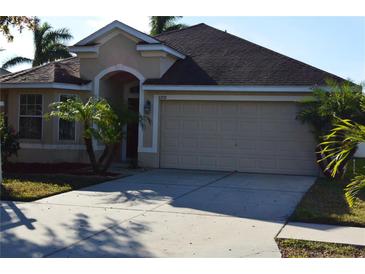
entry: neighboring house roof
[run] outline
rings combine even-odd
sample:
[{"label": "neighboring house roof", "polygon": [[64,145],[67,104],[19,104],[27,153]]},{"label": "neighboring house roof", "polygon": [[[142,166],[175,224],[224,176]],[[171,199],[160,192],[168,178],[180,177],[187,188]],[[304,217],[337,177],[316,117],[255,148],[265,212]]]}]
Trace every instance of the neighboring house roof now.
[{"label": "neighboring house roof", "polygon": [[299,85],[323,85],[326,78],[332,78],[339,81],[344,81],[344,79],[261,46],[204,24],[200,24],[180,30],[168,32],[155,36],[155,38],[177,50],[188,57],[183,60],[179,60],[159,79],[149,79],[144,84],[185,85]]},{"label": "neighboring house roof", "polygon": [[0,76],[5,75],[10,73],[10,72],[2,68],[0,68]]},{"label": "neighboring house roof", "polygon": [[3,84],[30,83],[56,83],[73,84],[80,85],[88,83],[89,81],[80,78],[80,66],[78,57],[72,57],[58,61],[51,62],[43,65],[32,68],[9,74],[0,77],[0,83]]}]

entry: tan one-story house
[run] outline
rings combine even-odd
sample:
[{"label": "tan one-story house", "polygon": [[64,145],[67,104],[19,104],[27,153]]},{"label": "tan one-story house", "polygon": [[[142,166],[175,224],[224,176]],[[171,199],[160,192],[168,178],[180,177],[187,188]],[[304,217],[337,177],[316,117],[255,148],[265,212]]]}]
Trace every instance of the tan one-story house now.
[{"label": "tan one-story house", "polygon": [[[48,105],[53,102],[66,99],[70,96],[78,96],[85,100],[91,96],[106,98],[115,109],[124,104],[150,118],[151,123],[144,128],[137,125],[130,125],[126,128],[127,138],[122,140],[115,161],[122,161],[138,158],[139,165],[146,167],[234,171],[310,175],[318,175],[318,170],[315,161],[315,141],[308,126],[297,121],[298,102],[311,95],[312,87],[325,85],[324,79],[332,78],[340,82],[344,79],[217,29],[204,24],[195,25],[181,30],[168,32],[152,37],[115,20],[69,48],[76,56],[0,77],[1,100],[5,102],[5,111],[8,121],[19,133],[21,140],[21,149],[14,161],[27,162],[82,162],[89,161],[83,144],[81,125],[57,119],[47,120],[42,116],[49,111]],[[104,148],[97,144],[96,149],[100,151]]]}]

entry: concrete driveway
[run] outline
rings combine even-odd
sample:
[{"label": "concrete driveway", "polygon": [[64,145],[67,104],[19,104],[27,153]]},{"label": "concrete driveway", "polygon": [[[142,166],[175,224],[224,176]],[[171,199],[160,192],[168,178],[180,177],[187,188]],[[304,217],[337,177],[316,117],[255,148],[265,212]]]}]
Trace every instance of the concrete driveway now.
[{"label": "concrete driveway", "polygon": [[168,170],[155,170],[66,193],[29,203],[1,202],[0,257],[7,257],[280,257],[280,253],[275,243],[274,238],[305,192],[315,181],[315,177],[215,172]]}]

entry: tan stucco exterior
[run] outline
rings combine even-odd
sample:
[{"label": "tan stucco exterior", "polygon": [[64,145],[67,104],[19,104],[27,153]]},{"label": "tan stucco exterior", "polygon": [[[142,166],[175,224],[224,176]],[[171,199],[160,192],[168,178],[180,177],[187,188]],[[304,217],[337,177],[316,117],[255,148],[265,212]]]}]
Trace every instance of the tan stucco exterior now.
[{"label": "tan stucco exterior", "polygon": [[[168,167],[165,156],[161,155],[161,147],[169,136],[161,138],[161,127],[166,125],[166,115],[171,115],[166,111],[161,118],[161,106],[167,95],[181,96],[180,101],[205,101],[201,98],[220,98],[224,101],[228,98],[235,98],[239,101],[263,101],[270,102],[274,97],[277,102],[293,102],[309,95],[311,93],[265,92],[207,91],[176,91],[172,90],[154,91],[143,88],[143,81],[147,79],[160,78],[178,58],[165,53],[148,51],[141,52],[136,50],[137,40],[119,31],[101,39],[102,43],[98,46],[98,51],[93,53],[87,52],[77,53],[80,60],[80,73],[82,78],[90,80],[89,91],[47,89],[17,89],[1,90],[1,100],[6,101],[9,122],[18,132],[19,110],[19,95],[23,93],[35,93],[43,95],[43,113],[48,112],[48,105],[53,102],[58,101],[60,94],[76,94],[85,100],[91,96],[99,96],[107,99],[116,110],[128,102],[128,98],[139,98],[139,104],[140,112],[147,117],[150,123],[146,123],[144,128],[139,130],[139,138],[138,158],[140,166],[157,168],[161,166],[161,160],[164,166]],[[23,148],[19,151],[19,156],[12,160],[23,162],[87,162],[88,158],[83,145],[81,125],[77,125],[75,141],[62,142],[58,140],[58,119],[52,119],[48,121],[43,120],[43,132],[41,140],[21,140]],[[147,101],[151,104],[151,111],[147,113],[143,112]],[[279,108],[284,105],[272,102],[271,109]],[[140,87],[139,93],[131,93],[131,87]],[[133,77],[122,77],[122,72],[128,72]],[[220,106],[219,99],[215,99],[217,105]],[[119,79],[117,73],[121,73]]]},{"label": "tan stucco exterior", "polygon": [[[86,100],[91,96],[95,96],[95,86],[98,85],[98,96],[106,98],[116,110],[127,103],[129,98],[139,98],[139,94],[129,92],[132,87],[139,86],[144,79],[161,77],[171,65],[175,62],[176,58],[170,55],[153,52],[147,52],[141,53],[136,50],[137,41],[124,33],[119,30],[109,38],[102,39],[103,43],[100,45],[98,54],[79,53],[81,78],[92,80],[91,86],[91,90],[87,91],[52,89],[28,89],[24,88],[20,89],[0,89],[1,95],[1,100],[5,102],[5,106],[0,109],[7,113],[9,123],[18,133],[19,129],[19,95],[28,93],[41,94],[43,99],[43,114],[49,111],[48,104],[58,101],[61,94],[75,94]],[[75,141],[62,141],[58,140],[58,118],[53,118],[50,120],[43,119],[42,126],[42,138],[39,140],[21,140],[21,149],[17,157],[12,158],[13,161],[25,162],[81,162],[88,161],[86,152],[83,146],[82,131],[82,125],[76,124],[76,137]],[[113,80],[109,80],[108,76],[113,73],[121,72],[124,70],[111,70],[95,82],[95,78],[103,72],[118,65],[125,67],[137,72],[134,76],[136,80],[128,80],[128,82],[119,81],[113,76]],[[150,124],[146,123],[144,142],[144,146],[150,146],[152,129]],[[100,151],[102,147],[95,148]]]},{"label": "tan stucco exterior", "polygon": [[145,79],[150,78],[160,78],[175,61],[176,59],[168,56],[164,57],[159,57],[161,56],[154,57],[155,55],[143,57],[140,52],[136,51],[136,43],[122,34],[120,34],[108,40],[105,44],[100,46],[98,56],[94,58],[83,58],[83,54],[79,54],[80,60],[81,77],[92,80],[101,72],[105,69],[121,64],[137,71],[142,74]]},{"label": "tan stucco exterior", "polygon": [[[86,154],[83,150],[82,128],[80,124],[76,123],[76,137],[74,141],[63,141],[58,139],[58,119],[56,118],[47,119],[43,118],[42,125],[42,137],[40,140],[28,139],[21,139],[21,148],[18,157],[13,157],[11,161],[32,162],[43,162],[56,161],[64,158],[64,161],[76,162],[85,161]],[[86,101],[90,93],[83,91],[48,89],[1,89],[1,97],[4,98],[5,108],[8,120],[8,124],[17,132],[19,131],[19,110],[20,94],[42,94],[43,112],[44,115],[50,111],[48,105],[59,100],[60,95],[71,94],[79,96],[82,100]],[[67,154],[67,157],[59,156]],[[75,149],[64,149],[72,147]]]}]

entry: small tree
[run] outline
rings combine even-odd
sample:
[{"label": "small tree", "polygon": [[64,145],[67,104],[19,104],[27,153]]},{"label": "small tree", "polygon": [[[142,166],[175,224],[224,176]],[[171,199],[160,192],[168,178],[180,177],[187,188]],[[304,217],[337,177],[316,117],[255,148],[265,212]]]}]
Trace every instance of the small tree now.
[{"label": "small tree", "polygon": [[17,155],[17,153],[20,148],[18,135],[12,127],[6,125],[4,117],[4,113],[0,113],[0,125],[1,147],[1,160],[3,166],[6,166],[9,157],[13,155]]},{"label": "small tree", "polygon": [[[360,85],[355,85],[350,82],[345,82],[340,84],[332,80],[327,80],[326,83],[330,90],[319,88],[314,88],[312,98],[301,102],[301,109],[298,114],[297,118],[304,123],[308,123],[312,128],[313,133],[318,143],[321,143],[321,137],[329,133],[337,117],[341,119],[348,119],[360,123],[365,121],[365,114],[361,109],[361,105],[360,103],[363,97]],[[323,148],[321,144],[319,144],[316,149],[316,153],[318,165],[326,176],[331,177],[331,171],[326,167],[332,159],[322,153]],[[341,176],[345,173],[346,162],[342,162],[338,169],[336,176]],[[354,154],[356,149],[350,152]]]},{"label": "small tree", "polygon": [[[138,114],[130,112],[127,108],[123,107],[121,113],[116,113],[105,99],[97,99],[91,97],[85,104],[78,98],[71,98],[64,102],[56,102],[50,105],[51,111],[47,116],[52,117],[58,117],[70,121],[81,122],[83,126],[83,137],[87,152],[94,172],[98,174],[106,172],[112,162],[116,148],[121,139],[126,137],[122,129],[127,123],[135,121],[139,119],[143,122],[140,118]],[[98,160],[96,156],[93,145],[93,139],[94,139],[104,144],[105,148]]]},{"label": "small tree", "polygon": [[[330,134],[326,135],[323,142],[321,144],[323,148],[322,153],[328,158],[332,159],[327,166],[327,169],[331,171],[331,176],[335,177],[340,170],[341,165],[345,164],[352,159],[353,152],[361,142],[365,142],[365,124],[359,124],[346,119],[338,119],[338,122],[334,126]],[[346,186],[345,193],[346,198],[350,206],[352,206],[355,198],[360,192],[365,190],[365,174],[361,174],[351,179],[351,183]],[[365,111],[365,102],[364,104],[364,113]]]}]

